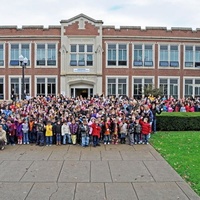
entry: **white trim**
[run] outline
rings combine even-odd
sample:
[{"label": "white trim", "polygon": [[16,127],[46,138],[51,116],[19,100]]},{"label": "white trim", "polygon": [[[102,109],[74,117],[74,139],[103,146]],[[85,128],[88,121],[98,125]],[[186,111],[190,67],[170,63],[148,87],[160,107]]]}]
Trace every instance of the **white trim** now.
[{"label": "white trim", "polygon": [[[109,75],[104,77],[106,78],[106,89],[105,93],[107,97],[108,95],[107,91],[108,87],[107,88],[108,84],[108,78],[115,78],[117,80],[116,85],[116,94],[118,91],[118,79],[121,78],[125,78],[127,82],[126,83],[127,86],[126,91],[126,95],[129,96],[129,76],[116,76],[110,75],[112,76]],[[118,95],[117,93],[116,95]]]},{"label": "white trim", "polygon": [[[11,95],[10,97],[11,91],[11,78],[18,78],[19,82],[19,93],[18,96],[19,94],[18,98],[21,99],[22,91],[21,92],[22,87],[21,89],[20,85],[22,85],[22,77],[18,75],[9,75],[8,78],[8,89],[9,87],[8,93],[9,97],[7,98],[10,100]],[[30,96],[32,92],[31,90],[32,86],[31,83],[32,83],[31,79],[31,75],[25,75],[24,78],[28,78],[29,80],[29,86]]]},{"label": "white trim", "polygon": [[[180,67],[181,63],[180,64],[181,56],[181,51],[180,53],[181,49],[181,45],[183,44],[179,43],[175,42],[176,43],[170,42],[161,42],[157,43],[158,45],[158,64],[157,62],[158,69],[167,69],[171,70],[176,69],[180,69],[181,65]],[[170,47],[171,45],[176,46],[177,44],[178,48],[178,58],[179,66],[177,67],[171,67],[170,64]],[[163,67],[159,65],[160,61],[160,46],[162,45],[166,45],[168,49],[168,58],[169,66],[167,67],[163,66]]]},{"label": "white trim", "polygon": [[[57,41],[36,41],[38,42],[34,42],[34,47],[35,45],[34,52],[35,50],[34,58],[35,56],[34,64],[35,68],[48,68],[52,69],[54,68],[58,68],[58,63],[59,53],[58,46],[59,42]],[[38,66],[37,63],[37,44],[44,44],[45,46],[45,65]],[[55,67],[53,64],[53,66],[47,65],[48,51],[47,52],[48,48],[48,44],[55,44],[55,53],[56,59],[56,63]]]},{"label": "white trim", "polygon": [[[0,79],[3,79],[3,89],[4,95],[4,99],[0,99],[1,100],[5,100],[6,98],[5,84],[5,75],[0,75]],[[9,94],[8,93],[8,95],[9,95]]]},{"label": "white trim", "polygon": [[[148,42],[142,41],[138,41],[136,42],[131,42],[132,58],[131,63],[131,67],[134,69],[154,69],[155,67],[155,44],[156,44],[154,40],[154,42],[152,41],[153,42],[146,41]],[[134,66],[133,61],[134,63],[134,47],[135,43],[137,45],[141,44],[139,45],[142,45],[142,53],[143,59],[142,57],[143,66]],[[146,45],[152,45],[152,56],[153,66],[144,66],[144,56],[145,50],[144,46]]]},{"label": "white trim", "polygon": [[[112,68],[110,69],[119,68],[129,68],[129,46],[130,42],[124,41],[107,41],[105,42],[106,50],[106,57],[105,62],[106,62],[105,64],[106,68]],[[119,44],[123,44],[126,45],[127,55],[127,65],[125,66],[119,66],[118,63],[119,60],[118,59]],[[111,44],[116,44],[116,65],[108,65],[107,60],[108,62],[108,45]]]},{"label": "white trim", "polygon": [[48,85],[47,78],[55,78],[56,91],[55,92],[57,96],[58,92],[58,76],[56,75],[35,75],[34,78],[34,88],[35,86],[34,96],[36,96],[37,92],[37,78],[44,78],[45,80],[45,96],[47,96],[47,89]]},{"label": "white trim", "polygon": [[[185,97],[185,80],[188,79],[192,80],[193,91],[192,94],[193,98],[195,95],[195,88],[193,87],[197,84],[194,83],[196,79],[199,79],[200,81],[200,77],[188,77],[190,76],[186,77],[188,76],[183,76],[183,97]],[[200,87],[200,84],[199,85]]]},{"label": "white trim", "polygon": [[169,94],[170,90],[170,79],[177,79],[178,81],[177,80],[178,92],[177,96],[178,94],[178,100],[180,97],[180,90],[181,92],[180,83],[180,77],[178,76],[158,76],[158,80],[157,83],[158,83],[157,87],[159,88],[160,83],[160,79],[167,79],[167,83],[168,95],[167,93],[168,96],[172,94]]}]

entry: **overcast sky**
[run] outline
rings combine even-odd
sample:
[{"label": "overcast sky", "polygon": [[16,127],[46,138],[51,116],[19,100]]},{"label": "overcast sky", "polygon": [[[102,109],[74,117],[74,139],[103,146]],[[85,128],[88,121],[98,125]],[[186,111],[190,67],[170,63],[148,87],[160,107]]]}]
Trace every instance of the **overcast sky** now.
[{"label": "overcast sky", "polygon": [[94,19],[103,21],[105,25],[112,25],[117,28],[121,26],[140,26],[143,28],[147,26],[163,26],[168,28],[175,27],[189,27],[195,29],[200,27],[200,0],[97,0],[46,0],[0,0],[1,5],[0,8],[0,26],[5,25],[17,25],[19,28],[23,25],[44,25],[44,27],[48,27],[48,25],[60,25],[60,20],[66,20],[82,13]]}]

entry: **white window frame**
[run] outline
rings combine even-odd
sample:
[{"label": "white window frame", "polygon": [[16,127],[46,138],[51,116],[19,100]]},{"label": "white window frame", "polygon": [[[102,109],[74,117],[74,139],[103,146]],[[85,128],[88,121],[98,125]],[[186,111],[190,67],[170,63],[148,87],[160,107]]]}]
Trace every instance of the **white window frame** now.
[{"label": "white window frame", "polygon": [[[199,70],[200,68],[200,66],[196,67],[195,66],[195,48],[196,46],[200,47],[200,44],[194,43],[196,44],[187,43],[189,44],[185,44],[182,46],[184,46],[183,50],[184,48],[183,59],[183,67],[184,69],[188,69]],[[193,48],[193,65],[190,67],[186,67],[185,64],[187,62],[185,58],[186,52],[186,46],[192,46]]]},{"label": "white window frame", "polygon": [[[132,68],[146,68],[150,69],[148,68],[152,69],[155,68],[155,43],[151,42],[153,43],[147,42],[148,43],[144,42],[146,43],[142,42],[132,42]],[[140,66],[134,66],[134,45],[142,45],[142,65]],[[153,65],[151,66],[146,66],[144,65],[145,63],[144,59],[145,60],[144,54],[145,56],[145,45],[152,45],[152,59]]]},{"label": "white window frame", "polygon": [[[11,94],[10,96],[11,88],[11,78],[18,78],[19,79],[19,93],[18,96],[19,94],[18,98],[21,99],[22,93],[22,87],[21,89],[20,85],[22,85],[22,77],[18,75],[12,76],[14,75],[10,75],[8,78],[9,82],[8,89],[9,87],[9,100],[11,100]],[[32,84],[31,75],[25,75],[24,79],[25,78],[28,78],[29,79],[29,83],[30,89],[29,87],[30,92],[29,96],[30,95],[31,97],[32,91],[31,92]]]},{"label": "white window frame", "polygon": [[132,95],[134,98],[134,79],[141,79],[142,81],[142,96],[144,93],[144,83],[145,85],[144,79],[152,79],[152,84],[154,87],[155,83],[155,77],[153,76],[132,76]]},{"label": "white window frame", "polygon": [[4,63],[1,67],[0,65],[0,68],[5,68],[5,42],[0,42],[1,45],[2,43],[3,47],[3,59]]},{"label": "white window frame", "polygon": [[[105,64],[106,68],[129,68],[129,43],[125,41],[123,43],[122,41],[118,42],[117,41],[115,42],[105,42],[106,46],[106,57],[105,62],[106,62]],[[113,45],[115,44],[116,46],[116,65],[108,65],[108,45]],[[119,57],[119,52],[118,54],[119,49],[119,45],[126,45],[127,55],[127,59],[126,57],[127,64],[125,65],[118,65]]]},{"label": "white window frame", "polygon": [[[106,76],[106,96],[108,96],[108,90],[107,92],[108,88],[108,79],[110,78],[114,79],[113,78],[117,80],[116,85],[116,96],[120,95],[118,93],[117,95],[118,89],[118,79],[122,78],[126,79],[126,85],[127,83],[126,91],[126,95],[129,96],[129,77],[127,76]],[[112,96],[111,94],[110,96]]]},{"label": "white window frame", "polygon": [[48,86],[48,84],[47,79],[50,78],[55,78],[56,82],[55,85],[56,83],[56,93],[58,93],[58,76],[56,75],[38,75],[34,77],[34,81],[35,79],[34,84],[35,88],[34,95],[35,97],[37,93],[37,78],[44,78],[45,80],[45,96],[47,96]]},{"label": "white window frame", "polygon": [[[158,63],[158,68],[161,69],[180,69],[180,63],[181,65],[180,60],[180,54],[181,56],[180,51],[180,45],[182,44],[176,43],[159,43],[158,46],[158,61],[157,65]],[[161,46],[164,45],[168,47],[168,64],[169,62],[168,66],[160,66],[160,46]],[[170,46],[178,46],[178,66],[170,66]],[[171,61],[174,62],[176,61]]]},{"label": "white window frame", "polygon": [[[22,44],[28,44],[29,46],[29,58],[30,64],[25,66],[27,67],[25,68],[31,68],[31,54],[32,56],[31,48],[32,44],[31,46],[32,43],[29,41],[22,41],[24,42],[20,41],[12,41],[14,42],[9,42],[9,54],[8,67],[11,68],[21,68],[20,63],[19,61],[19,64],[20,65],[10,65],[11,55],[11,45],[14,44],[18,44],[19,46],[19,56],[21,55],[21,51],[22,47],[21,49]],[[17,59],[19,60],[19,58]],[[4,54],[5,56],[5,53]]]},{"label": "white window frame", "polygon": [[178,97],[177,97],[179,100],[180,96],[180,90],[181,92],[180,83],[180,77],[178,76],[158,76],[158,83],[157,87],[160,88],[160,79],[167,79],[167,86],[168,94],[166,95],[171,96],[171,94],[169,94],[170,90],[170,79],[177,79],[178,81],[177,80],[178,84],[177,82],[178,90],[178,95],[177,93]]},{"label": "white window frame", "polygon": [[[35,68],[58,68],[58,41],[38,41],[40,42],[35,42],[35,59],[34,64],[35,62]],[[45,46],[45,65],[37,65],[37,47],[38,43],[39,45],[44,44]],[[56,50],[55,54],[56,58],[55,56],[56,60],[56,65],[47,65],[48,57],[48,44],[55,44],[55,52]]]},{"label": "white window frame", "polygon": [[[195,85],[195,81],[196,79],[200,79],[200,77],[188,77],[184,76],[183,79],[183,97],[185,97],[185,91],[186,93],[185,88],[185,80],[190,79],[192,80],[192,85],[193,89],[192,96],[195,97],[195,86],[199,86],[198,85]],[[200,88],[200,83],[199,85]]]},{"label": "white window frame", "polygon": [[[0,76],[1,79],[3,79],[3,87],[4,95],[4,99],[0,99],[2,100],[5,100],[6,98],[5,84],[5,76]],[[7,95],[10,95],[8,92]],[[10,98],[10,97],[9,96],[9,98]]]}]

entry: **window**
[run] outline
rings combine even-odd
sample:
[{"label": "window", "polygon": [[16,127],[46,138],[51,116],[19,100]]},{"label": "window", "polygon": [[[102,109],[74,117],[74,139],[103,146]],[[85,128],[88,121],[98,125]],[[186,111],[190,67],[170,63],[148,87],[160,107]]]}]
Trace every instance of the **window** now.
[{"label": "window", "polygon": [[200,97],[200,79],[198,78],[187,78],[184,80],[185,88],[185,92],[184,97],[187,98],[192,96],[195,97]]},{"label": "window", "polygon": [[[14,77],[13,76],[10,80],[11,83],[10,88],[11,88],[10,95],[12,90],[13,88],[14,90],[14,94],[16,94],[17,98],[22,99],[22,78]],[[30,78],[25,78],[24,81],[24,85],[25,93],[26,95],[30,95]]]},{"label": "window", "polygon": [[145,78],[137,77],[139,78],[134,78],[133,81],[133,95],[135,99],[141,99],[142,97],[143,92],[144,94],[144,90],[146,87],[153,86],[153,78]]},{"label": "window", "polygon": [[27,66],[30,66],[30,45],[28,44],[11,44],[10,47],[10,66],[19,66],[20,64],[19,60],[19,56],[22,55],[28,59]]},{"label": "window", "polygon": [[107,65],[110,66],[127,66],[127,45],[125,44],[108,44],[107,61]]},{"label": "window", "polygon": [[191,46],[187,45],[189,46],[185,46],[185,67],[192,67],[199,68],[200,66],[200,46]]},{"label": "window", "polygon": [[94,57],[93,49],[93,45],[87,44],[89,45],[81,44],[74,44],[70,46],[70,66],[93,66],[93,55]]},{"label": "window", "polygon": [[37,44],[36,54],[37,56],[36,61],[36,65],[39,66],[55,66],[57,65],[56,58],[56,44]]},{"label": "window", "polygon": [[133,56],[134,60],[133,58],[134,62],[133,60],[133,66],[142,66],[149,67],[153,66],[153,45],[149,44],[134,44],[134,52],[133,50],[134,54]]},{"label": "window", "polygon": [[118,95],[127,95],[127,78],[113,78],[109,77],[108,79],[107,77],[107,95],[117,96]]},{"label": "window", "polygon": [[171,96],[172,96],[177,99],[179,95],[179,88],[178,79],[176,78],[159,78],[159,87],[163,93],[164,96],[165,94],[166,98],[167,98]]},{"label": "window", "polygon": [[2,78],[0,78],[0,99],[3,100],[4,98],[4,79]]},{"label": "window", "polygon": [[55,95],[56,95],[56,78],[52,77],[43,78],[45,77],[43,77],[39,78],[40,77],[36,78],[36,82],[37,86],[36,95],[42,96]]},{"label": "window", "polygon": [[0,44],[0,66],[4,66],[4,45],[2,44]]},{"label": "window", "polygon": [[179,49],[178,45],[160,45],[160,59],[159,66],[162,67],[179,67]]}]

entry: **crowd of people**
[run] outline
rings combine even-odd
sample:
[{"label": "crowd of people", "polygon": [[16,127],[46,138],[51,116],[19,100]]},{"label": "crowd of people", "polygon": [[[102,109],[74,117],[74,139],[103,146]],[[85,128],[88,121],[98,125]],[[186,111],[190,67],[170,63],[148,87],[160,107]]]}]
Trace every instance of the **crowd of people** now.
[{"label": "crowd of people", "polygon": [[33,144],[41,146],[62,145],[70,144],[74,145],[78,144],[84,147],[91,145],[95,147],[102,145],[117,144],[119,143],[132,145],[141,144],[148,144],[151,133],[156,133],[156,115],[162,112],[191,112],[200,111],[200,102],[198,98],[191,98],[178,100],[172,97],[167,99],[165,96],[156,98],[150,95],[139,100],[125,96],[113,97],[107,97],[96,95],[89,98],[78,97],[74,98],[68,98],[61,95],[56,96],[39,96],[25,100],[9,102],[4,100],[0,105],[0,149],[4,149],[6,145],[23,145]]}]

